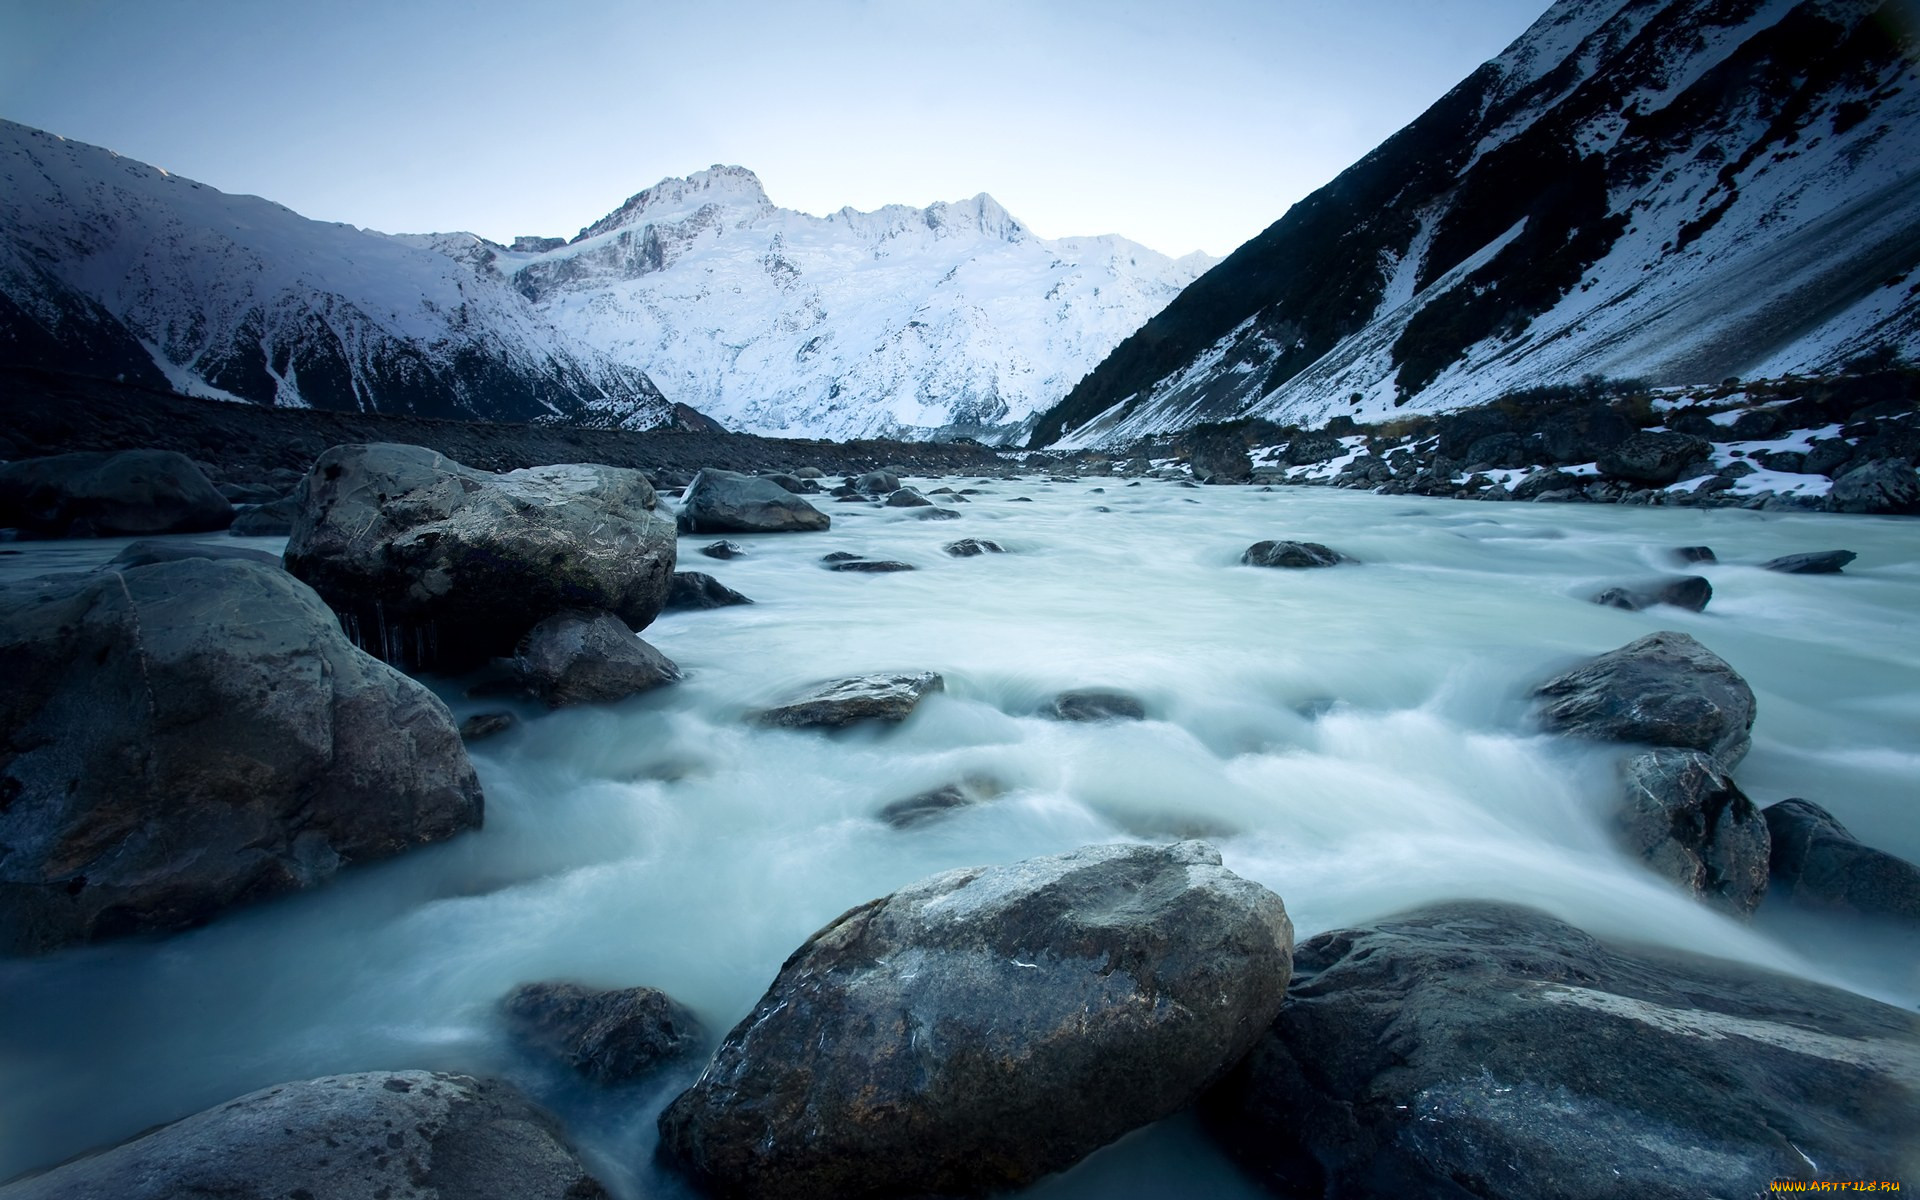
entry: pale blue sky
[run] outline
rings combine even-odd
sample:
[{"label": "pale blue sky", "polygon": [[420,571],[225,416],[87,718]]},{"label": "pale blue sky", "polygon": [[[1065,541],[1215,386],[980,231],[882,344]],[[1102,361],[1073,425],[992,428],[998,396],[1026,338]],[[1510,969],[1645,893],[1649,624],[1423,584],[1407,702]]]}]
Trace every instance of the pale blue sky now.
[{"label": "pale blue sky", "polygon": [[113,149],[226,190],[259,194],[310,216],[398,232],[468,229],[501,240],[523,233],[570,236],[642,187],[722,161],[755,169],[776,204],[812,212],[958,199],[986,190],[1043,236],[1120,232],[1168,253],[1227,253],[1406,122],[1526,28],[1547,0],[1188,0],[1184,3],[861,0],[791,0],[787,3],[561,0],[536,6],[495,0],[332,0],[310,5],[258,0],[0,0],[0,116]]}]

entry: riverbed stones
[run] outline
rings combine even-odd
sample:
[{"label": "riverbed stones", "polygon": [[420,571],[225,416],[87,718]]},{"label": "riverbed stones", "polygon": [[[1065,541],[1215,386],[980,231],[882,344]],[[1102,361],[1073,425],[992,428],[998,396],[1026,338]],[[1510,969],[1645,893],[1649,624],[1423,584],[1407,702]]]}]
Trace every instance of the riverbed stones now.
[{"label": "riverbed stones", "polygon": [[1708,752],[1729,770],[1747,753],[1756,704],[1751,688],[1731,666],[1686,633],[1662,630],[1599,656],[1542,684],[1534,693],[1548,701],[1540,714],[1541,725],[1549,731],[1602,741],[1639,742]]},{"label": "riverbed stones", "polygon": [[1831,550],[1784,555],[1761,564],[1762,569],[1793,574],[1826,574],[1841,573],[1842,569],[1857,558],[1857,553],[1847,550]]},{"label": "riverbed stones", "polygon": [[905,719],[927,695],[944,690],[943,676],[931,671],[863,674],[814,685],[781,703],[756,714],[761,724],[787,728],[836,728],[868,720],[896,723]]},{"label": "riverbed stones", "polygon": [[1712,589],[1710,582],[1702,576],[1678,576],[1610,587],[1592,596],[1592,603],[1632,611],[1640,611],[1663,603],[1696,612],[1703,611],[1711,599]]},{"label": "riverbed stones", "polygon": [[1830,812],[1812,801],[1792,797],[1761,810],[1771,834],[1771,876],[1792,900],[1814,907],[1829,908],[1868,916],[1890,918],[1920,926],[1920,866],[1859,842]]},{"label": "riverbed stones", "polygon": [[1146,715],[1145,707],[1138,698],[1128,693],[1114,689],[1089,688],[1069,690],[1058,694],[1042,708],[1041,715],[1057,721],[1084,723],[1125,720],[1143,720]]},{"label": "riverbed stones", "polygon": [[850,484],[859,494],[870,496],[888,495],[899,490],[901,486],[898,476],[892,472],[884,470],[875,470],[864,474],[852,480]]},{"label": "riverbed stones", "polygon": [[315,588],[340,615],[351,637],[388,662],[458,672],[511,653],[520,636],[545,617],[571,609],[609,610],[636,631],[651,623],[665,602],[677,554],[673,522],[657,508],[653,489],[642,472],[590,464],[535,467],[498,475],[469,468],[425,448],[393,444],[335,446],[320,457],[306,481],[307,498],[286,549],[286,567]]},{"label": "riverbed stones", "polygon": [[1913,1013],[1803,980],[1700,956],[1606,943],[1534,909],[1482,902],[1434,904],[1372,925],[1319,934],[1296,951],[1293,987],[1269,1034],[1205,1104],[1209,1123],[1236,1156],[1280,1195],[1485,1197],[1489,1200],[1583,1200],[1630,1196],[1669,1200],[1766,1195],[1772,1179],[1900,1179],[1920,1173],[1919,1019]]},{"label": "riverbed stones", "polygon": [[885,506],[897,508],[931,506],[933,502],[913,488],[902,487],[889,494],[885,501]]},{"label": "riverbed stones", "polygon": [[684,496],[680,523],[689,533],[770,532],[819,531],[830,527],[830,518],[804,499],[768,479],[712,468],[705,468],[695,475]]},{"label": "riverbed stones", "polygon": [[1311,542],[1269,540],[1256,543],[1244,551],[1242,564],[1265,567],[1300,569],[1329,567],[1355,561],[1349,557],[1322,544]]},{"label": "riverbed stones", "polygon": [[671,611],[692,611],[752,603],[751,599],[722,583],[711,575],[700,572],[675,572],[664,609]]},{"label": "riverbed stones", "polygon": [[1005,552],[1002,546],[990,540],[975,538],[966,538],[947,544],[944,548],[946,553],[955,557],[972,557],[990,553],[996,554]]},{"label": "riverbed stones", "polygon": [[597,1084],[612,1085],[633,1081],[697,1049],[706,1037],[697,1016],[663,992],[653,988],[595,989],[560,980],[520,985],[501,1002],[515,1040],[537,1056],[560,1063]]},{"label": "riverbed stones", "polygon": [[230,906],[318,885],[346,863],[375,861],[480,825],[482,794],[450,713],[430,691],[353,647],[320,597],[282,570],[246,561],[194,559],[0,585],[0,835],[0,953],[36,953],[76,942],[198,925]]},{"label": "riverbed stones", "polygon": [[79,452],[0,463],[0,527],[15,528],[30,536],[53,537],[137,536],[214,531],[228,527],[235,511],[194,462],[176,451],[130,450],[118,452]]},{"label": "riverbed stones", "polygon": [[682,677],[678,666],[638,636],[614,614],[571,609],[540,621],[520,641],[513,660],[514,676],[533,695],[553,707],[612,703],[676,681]]},{"label": "riverbed stones", "polygon": [[1920,473],[1905,459],[1882,458],[1851,468],[1834,481],[1828,497],[1833,511],[1854,514],[1920,514]]},{"label": "riverbed stones", "polygon": [[1260,1037],[1279,1007],[1288,980],[1292,930],[1279,896],[1222,868],[1217,851],[1201,842],[1161,846],[1107,845],[1007,865],[945,872],[850,910],[793,953],[759,1003],[727,1037],[699,1081],[670,1105],[660,1119],[663,1151],[705,1187],[727,1197],[800,1199],[984,1193],[1019,1187],[1189,1103]]},{"label": "riverbed stones", "polygon": [[1712,757],[1698,750],[1658,749],[1632,757],[1622,770],[1624,802],[1616,823],[1626,848],[1659,874],[1695,896],[1745,916],[1757,908],[1767,888],[1770,845],[1768,823]]},{"label": "riverbed stones", "polygon": [[264,1088],[0,1189],[2,1200],[177,1200],[183,1197],[218,1197],[229,1200],[361,1200],[440,1197],[467,1200],[599,1200],[607,1194],[582,1165],[553,1120],[506,1082],[422,1071],[384,1071],[321,1077]]}]

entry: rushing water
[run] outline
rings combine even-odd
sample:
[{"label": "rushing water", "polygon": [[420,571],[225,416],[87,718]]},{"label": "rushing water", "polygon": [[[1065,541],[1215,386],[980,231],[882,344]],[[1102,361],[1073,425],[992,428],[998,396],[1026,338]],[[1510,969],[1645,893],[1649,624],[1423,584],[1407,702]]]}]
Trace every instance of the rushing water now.
[{"label": "rushing water", "polygon": [[[272,1082],[341,1071],[422,1067],[508,1075],[559,1112],[608,1184],[627,1195],[681,1194],[651,1163],[653,1117],[696,1068],[645,1085],[597,1093],[517,1057],[506,1043],[494,1006],[515,983],[545,978],[661,987],[701,1013],[716,1038],[750,1008],[792,948],[844,909],[936,871],[1127,839],[1208,836],[1234,869],[1280,893],[1302,937],[1438,898],[1485,897],[1533,903],[1588,929],[1751,961],[1914,1006],[1920,981],[1911,939],[1791,913],[1777,900],[1746,924],[1689,900],[1618,852],[1608,834],[1619,750],[1539,735],[1529,725],[1528,687],[1571,662],[1661,628],[1688,631],[1739,669],[1760,697],[1753,749],[1735,777],[1760,805],[1798,794],[1827,806],[1865,842],[1920,860],[1920,522],[1829,515],[1456,502],[1306,490],[1027,481],[985,483],[957,521],[924,522],[901,510],[831,503],[827,534],[739,536],[747,557],[715,562],[682,539],[683,562],[755,598],[755,606],[665,615],[643,635],[688,670],[686,682],[614,707],[542,713],[473,752],[488,797],[485,829],[180,936],[0,964],[0,1178],[54,1161]],[[1051,1198],[1254,1194],[1184,1116],[1142,1132],[1030,1191]],[[830,735],[751,728],[742,714],[809,682],[871,669],[936,668],[948,684],[901,727]],[[1718,551],[1708,611],[1621,612],[1585,601],[1603,586],[1673,571],[1665,548],[1693,543]],[[886,802],[972,775],[1003,784],[999,798],[902,832],[873,819]],[[1134,691],[1149,709],[1146,723],[1063,725],[1031,715],[1056,690],[1104,684]],[[1297,572],[1239,566],[1244,547],[1265,537],[1323,541],[1362,560],[1361,566]],[[12,575],[100,562],[123,542],[17,544],[0,571]],[[1839,547],[1860,552],[1844,576],[1790,577],[1750,565],[1784,553]],[[880,576],[829,572],[816,561],[835,549],[914,562],[920,570]],[[940,546],[963,535],[995,539],[1009,553],[956,560]],[[491,707],[436,681],[458,716]]]}]

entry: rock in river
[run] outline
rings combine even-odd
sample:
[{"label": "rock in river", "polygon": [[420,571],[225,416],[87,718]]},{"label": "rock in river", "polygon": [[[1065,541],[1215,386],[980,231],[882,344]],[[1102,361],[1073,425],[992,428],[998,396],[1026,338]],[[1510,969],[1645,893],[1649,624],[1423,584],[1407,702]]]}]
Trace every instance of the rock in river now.
[{"label": "rock in river", "polygon": [[1657,872],[1693,894],[1744,915],[1755,910],[1767,888],[1770,841],[1767,821],[1711,757],[1697,750],[1662,749],[1636,755],[1623,768],[1625,801],[1617,822],[1627,847]]},{"label": "rock in river", "polygon": [[804,1200],[984,1192],[1019,1187],[1187,1104],[1261,1036],[1280,1004],[1288,976],[1292,932],[1279,896],[1224,869],[1210,845],[1189,842],[1163,846],[1102,846],[1001,866],[949,871],[852,909],[792,954],[761,1001],[730,1033],[700,1079],[661,1116],[662,1149],[710,1190],[724,1196]]},{"label": "rock in river", "polygon": [[640,1078],[657,1067],[696,1050],[705,1036],[697,1017],[663,992],[646,986],[602,991],[567,982],[542,982],[522,985],[507,996],[502,1005],[516,1039],[538,1055],[558,1061],[599,1084],[617,1084]]},{"label": "rock in river", "polygon": [[1699,576],[1678,576],[1610,587],[1592,597],[1593,603],[1638,612],[1661,603],[1697,612],[1703,611],[1713,595],[1709,580]]},{"label": "rock in river", "polygon": [[1289,541],[1263,541],[1252,545],[1243,555],[1241,562],[1247,565],[1284,568],[1318,568],[1353,562],[1352,558],[1318,543]]},{"label": "rock in river", "polygon": [[1541,713],[1542,725],[1550,731],[1605,741],[1638,742],[1706,751],[1729,770],[1747,753],[1756,704],[1751,689],[1732,667],[1687,634],[1662,630],[1602,655],[1541,685],[1535,693],[1549,701]]},{"label": "rock in river", "polygon": [[1817,574],[1840,573],[1845,566],[1857,558],[1857,553],[1846,550],[1832,550],[1791,554],[1773,559],[1761,564],[1762,569],[1795,574]]},{"label": "rock in river", "polygon": [[1071,722],[1095,722],[1113,720],[1143,720],[1147,714],[1139,699],[1128,693],[1110,689],[1078,689],[1060,693],[1041,710],[1042,715],[1055,720]]},{"label": "rock in river", "polygon": [[991,540],[974,538],[966,538],[948,544],[943,548],[947,554],[956,557],[970,557],[990,553],[1004,553],[1003,547]]},{"label": "rock in river", "polygon": [[944,690],[944,678],[932,671],[855,676],[815,685],[804,692],[758,714],[760,723],[789,728],[839,727],[870,719],[892,722],[903,721],[926,695]]},{"label": "rock in river", "polygon": [[1298,948],[1292,990],[1266,1038],[1205,1104],[1206,1115],[1226,1145],[1280,1195],[1571,1200],[1636,1197],[1664,1200],[1766,1196],[1772,1179],[1893,1180],[1920,1175],[1919,1019],[1909,1012],[1804,980],[1680,952],[1608,944],[1535,910],[1497,903],[1437,904],[1365,927],[1321,934]]},{"label": "rock in river", "polygon": [[0,527],[15,527],[30,535],[49,537],[132,536],[211,531],[225,528],[233,519],[234,509],[192,461],[176,451],[130,450],[118,452],[77,452],[0,464]]},{"label": "rock in river", "polygon": [[699,610],[753,603],[751,599],[721,583],[713,576],[700,572],[683,572],[674,574],[665,609],[674,611]]},{"label": "rock in river", "polygon": [[831,519],[805,500],[768,479],[712,468],[704,468],[696,475],[686,491],[680,521],[687,532],[700,533],[813,531],[829,529]]},{"label": "rock in river", "polygon": [[1809,801],[1793,797],[1770,806],[1761,812],[1771,833],[1771,876],[1794,900],[1804,903],[1920,924],[1920,866],[1859,842],[1829,811]]},{"label": "rock in river", "polygon": [[614,702],[681,679],[680,669],[657,649],[637,637],[618,617],[606,612],[567,611],[541,621],[522,638],[513,661],[515,675],[531,693],[553,707]]},{"label": "rock in river", "polygon": [[127,1142],[0,1188],[0,1200],[180,1200],[187,1197],[219,1197],[225,1200],[371,1200],[378,1197],[459,1200],[604,1200],[606,1194],[567,1145],[554,1121],[505,1082],[423,1071],[382,1072],[317,1077],[268,1087],[143,1134]]},{"label": "rock in river", "polygon": [[249,562],[197,559],[85,574],[50,576],[0,587],[0,814],[0,950],[25,954],[127,933],[178,929],[202,922],[231,905],[312,886],[329,879],[343,863],[387,857],[480,825],[482,794],[449,711],[430,691],[351,646],[320,597],[282,570]]}]

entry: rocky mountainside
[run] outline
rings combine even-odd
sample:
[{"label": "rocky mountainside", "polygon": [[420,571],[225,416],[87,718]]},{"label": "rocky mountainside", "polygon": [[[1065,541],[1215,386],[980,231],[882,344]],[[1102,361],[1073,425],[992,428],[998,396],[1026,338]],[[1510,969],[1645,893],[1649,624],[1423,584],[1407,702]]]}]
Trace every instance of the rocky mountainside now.
[{"label": "rocky mountainside", "polygon": [[1147,323],[1036,423],[1034,444],[1107,445],[1200,423],[1255,417],[1314,427],[1341,413],[1363,421],[1404,410],[1438,412],[1480,403],[1510,391],[1601,375],[1675,386],[1830,368],[1867,351],[1920,350],[1920,93],[1914,59],[1920,4],[1899,0],[1560,0],[1521,37],[1398,133],[1248,243]]},{"label": "rocky mountainside", "polygon": [[0,362],[89,374],[264,405],[521,421],[556,420],[644,428],[667,423],[673,413],[642,369],[585,348],[553,326],[513,288],[433,251],[353,226],[316,222],[257,197],[234,196],[92,146],[0,121]]},{"label": "rocky mountainside", "polygon": [[1174,260],[1116,235],[1048,240],[1036,236],[987,195],[922,208],[894,205],[866,213],[846,208],[821,218],[774,206],[753,173],[740,167],[719,166],[646,189],[572,239],[521,237],[509,247],[460,233],[407,239],[465,262],[490,284],[509,283],[559,330],[615,361],[644,366],[670,396],[713,416],[732,429],[785,436],[922,436],[934,430],[999,439],[1025,432],[1019,424],[1055,401],[1124,338],[1215,261],[1200,254]]}]

